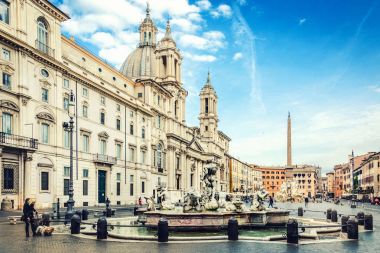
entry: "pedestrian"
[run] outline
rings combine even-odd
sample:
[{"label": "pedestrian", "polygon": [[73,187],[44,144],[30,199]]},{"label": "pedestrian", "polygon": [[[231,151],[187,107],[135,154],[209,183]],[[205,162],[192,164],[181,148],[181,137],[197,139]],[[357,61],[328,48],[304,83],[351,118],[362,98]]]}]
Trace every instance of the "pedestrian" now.
[{"label": "pedestrian", "polygon": [[33,200],[30,202],[29,211],[29,216],[31,228],[34,237],[35,235],[36,237],[36,232],[38,225],[38,213],[35,208],[35,200]]},{"label": "pedestrian", "polygon": [[308,207],[308,203],[309,201],[308,197],[305,197],[305,207]]},{"label": "pedestrian", "polygon": [[29,232],[30,222],[30,215],[31,217],[30,210],[30,203],[29,205],[30,198],[26,198],[23,207],[23,214],[21,218],[24,223],[25,223],[25,227],[26,237],[28,237],[30,236]]},{"label": "pedestrian", "polygon": [[139,206],[143,205],[142,204],[142,199],[143,198],[139,197],[138,202]]},{"label": "pedestrian", "polygon": [[272,196],[269,196],[269,203],[268,208],[271,208],[269,207],[273,208],[273,205],[274,201]]}]

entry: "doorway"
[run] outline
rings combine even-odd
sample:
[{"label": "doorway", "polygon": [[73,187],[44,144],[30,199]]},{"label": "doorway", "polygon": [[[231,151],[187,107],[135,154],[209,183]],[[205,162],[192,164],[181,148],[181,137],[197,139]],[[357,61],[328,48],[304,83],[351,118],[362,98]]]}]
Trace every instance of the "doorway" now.
[{"label": "doorway", "polygon": [[98,172],[98,203],[105,203],[106,197],[106,171],[100,170]]}]

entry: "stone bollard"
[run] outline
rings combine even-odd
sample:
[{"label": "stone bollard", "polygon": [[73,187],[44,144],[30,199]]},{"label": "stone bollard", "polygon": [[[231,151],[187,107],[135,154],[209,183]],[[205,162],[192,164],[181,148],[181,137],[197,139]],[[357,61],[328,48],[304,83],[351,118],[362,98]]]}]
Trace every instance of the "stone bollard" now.
[{"label": "stone bollard", "polygon": [[88,220],[89,211],[87,209],[83,209],[82,212],[82,220]]},{"label": "stone bollard", "polygon": [[365,215],[364,216],[364,229],[367,230],[371,230],[372,232],[373,228],[373,216],[371,214],[367,214]]},{"label": "stone bollard", "polygon": [[107,231],[107,222],[106,218],[102,217],[98,219],[97,224],[97,239],[107,239],[108,232]]},{"label": "stone bollard", "polygon": [[348,221],[347,222],[347,235],[348,239],[353,239],[357,240],[359,236],[358,235],[358,221],[354,217],[350,217]]},{"label": "stone bollard", "polygon": [[359,225],[364,225],[364,212],[358,212],[356,218],[357,216],[358,222]]},{"label": "stone bollard", "polygon": [[82,212],[80,210],[76,210],[75,213],[76,214],[79,216],[82,221]]},{"label": "stone bollard", "polygon": [[341,219],[341,226],[342,224],[341,232],[343,233],[347,233],[347,222],[349,218],[348,216],[342,216]]},{"label": "stone bollard", "polygon": [[228,222],[228,231],[227,229],[228,235],[228,240],[233,241],[237,241],[238,239],[238,233],[239,235],[238,226],[238,222],[236,218],[235,217],[231,217]]},{"label": "stone bollard", "polygon": [[302,217],[304,212],[302,207],[299,207],[298,210],[298,216]]},{"label": "stone bollard", "polygon": [[6,198],[1,201],[1,211],[11,211],[12,209],[12,203],[10,199],[9,200],[7,196]]},{"label": "stone bollard", "polygon": [[331,215],[332,209],[330,208],[328,208],[326,212],[326,218],[329,220],[331,220]]},{"label": "stone bollard", "polygon": [[298,224],[297,220],[293,219],[289,219],[287,225],[287,243],[298,244],[299,235],[298,232]]},{"label": "stone bollard", "polygon": [[50,226],[50,213],[46,212],[42,214],[42,225],[45,226]]},{"label": "stone bollard", "polygon": [[333,222],[337,222],[338,220],[338,215],[336,210],[332,210],[331,213],[331,221]]},{"label": "stone bollard", "polygon": [[136,216],[137,214],[138,207],[136,205],[134,208],[133,215]]},{"label": "stone bollard", "polygon": [[158,223],[158,233],[157,231],[158,238],[158,242],[168,242],[169,232],[168,226],[168,222],[167,219],[161,217]]},{"label": "stone bollard", "polygon": [[74,214],[71,218],[71,234],[79,234],[80,232],[80,227],[81,221],[80,217],[76,214]]}]

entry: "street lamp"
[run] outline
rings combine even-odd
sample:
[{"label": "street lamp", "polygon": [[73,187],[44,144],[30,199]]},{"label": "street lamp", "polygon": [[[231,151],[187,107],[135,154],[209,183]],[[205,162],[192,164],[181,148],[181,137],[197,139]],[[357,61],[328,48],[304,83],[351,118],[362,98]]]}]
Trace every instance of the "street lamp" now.
[{"label": "street lamp", "polygon": [[68,221],[70,220],[74,213],[73,207],[75,202],[73,198],[74,193],[73,182],[73,131],[74,127],[75,105],[75,97],[73,91],[71,90],[69,99],[68,114],[70,118],[70,122],[63,122],[63,128],[69,132],[70,144],[70,169],[69,190],[69,198],[67,202],[67,210],[65,216],[65,220]]}]

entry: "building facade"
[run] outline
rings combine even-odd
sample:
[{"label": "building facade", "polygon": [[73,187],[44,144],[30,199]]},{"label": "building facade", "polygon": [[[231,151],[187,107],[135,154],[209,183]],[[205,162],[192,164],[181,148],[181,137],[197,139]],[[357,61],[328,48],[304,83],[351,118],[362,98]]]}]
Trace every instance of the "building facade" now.
[{"label": "building facade", "polygon": [[281,185],[285,182],[286,182],[286,168],[282,167],[275,167],[267,166],[269,167],[261,166],[257,169],[262,172],[262,182],[264,187],[269,194],[273,197],[274,197],[277,192],[281,189]]},{"label": "building facade", "polygon": [[320,168],[318,167],[306,165],[302,165],[287,169],[286,174],[287,174],[287,178],[292,178],[292,180],[296,181],[298,184],[300,190],[303,194],[305,196],[311,197],[315,197],[318,192],[319,194],[321,187],[319,189],[319,182],[323,180],[319,177],[320,172]]},{"label": "building facade", "polygon": [[[69,153],[70,141],[69,134],[63,127],[63,123],[69,120],[68,112],[70,105],[75,105],[74,154],[74,198],[77,206],[90,206],[102,204],[108,196],[112,204],[133,204],[141,196],[157,196],[156,188],[160,185],[166,186],[173,201],[178,200],[187,189],[202,189],[201,178],[205,164],[211,161],[218,165],[217,188],[221,191],[228,191],[230,174],[227,168],[230,138],[218,129],[219,116],[217,108],[218,98],[209,74],[200,93],[199,127],[186,126],[186,100],[187,92],[184,88],[181,77],[182,56],[171,35],[171,26],[167,24],[165,36],[158,42],[156,36],[157,28],[150,16],[150,9],[146,9],[146,17],[140,25],[140,44],[128,57],[119,71],[110,66],[75,42],[73,38],[69,39],[61,35],[61,23],[70,18],[47,0],[14,1],[3,1],[0,25],[1,64],[0,100],[1,124],[0,142],[1,186],[1,199],[10,198],[15,209],[21,207],[24,199],[28,197],[37,199],[37,207],[48,207],[59,198],[62,204],[67,201],[69,184]],[[74,94],[75,102],[70,97],[71,90]]]}]

